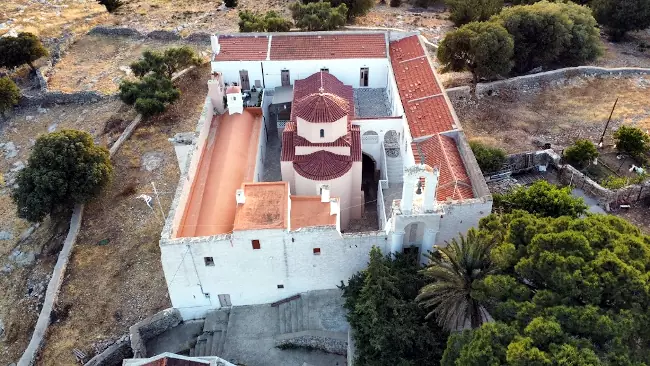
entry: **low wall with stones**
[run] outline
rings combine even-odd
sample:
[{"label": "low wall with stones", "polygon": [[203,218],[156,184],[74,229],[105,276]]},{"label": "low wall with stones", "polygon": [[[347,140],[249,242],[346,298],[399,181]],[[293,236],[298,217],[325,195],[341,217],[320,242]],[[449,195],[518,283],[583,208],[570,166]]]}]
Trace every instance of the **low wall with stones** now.
[{"label": "low wall with stones", "polygon": [[179,310],[174,308],[170,308],[162,311],[133,325],[129,328],[131,349],[133,350],[133,358],[140,358],[147,357],[146,342],[151,339],[180,324],[182,320]]},{"label": "low wall with stones", "polygon": [[83,91],[68,93],[56,91],[52,92],[47,91],[43,93],[35,95],[30,95],[24,94],[21,99],[20,105],[25,107],[34,106],[44,106],[56,104],[62,105],[65,104],[78,104],[91,103],[105,100],[116,99],[118,94],[110,94],[108,95],[93,91]]},{"label": "low wall with stones", "polygon": [[479,98],[496,94],[502,91],[519,91],[523,89],[532,89],[541,87],[553,82],[560,82],[570,78],[582,76],[599,77],[618,77],[638,75],[650,75],[650,68],[606,68],[590,66],[579,66],[577,67],[566,68],[517,77],[488,83],[480,83],[476,85],[475,94]]},{"label": "low wall with stones", "polygon": [[98,26],[91,29],[87,34],[116,37],[122,37],[139,39],[146,38],[160,41],[169,42],[181,41],[184,42],[204,44],[210,44],[210,34],[205,32],[196,32],[183,37],[177,31],[163,30],[155,30],[147,33],[138,31],[136,29],[124,27],[116,27]]},{"label": "low wall with stones", "polygon": [[516,174],[531,171],[541,166],[548,167],[549,165],[558,166],[560,161],[560,156],[551,149],[547,149],[548,150],[533,151],[507,155],[503,165],[499,172],[484,172],[486,181],[489,181],[504,173],[511,174]]},{"label": "low wall with stones", "polygon": [[471,90],[470,86],[462,86],[458,87],[450,88],[446,89],[446,90],[448,97],[453,101],[468,100],[471,96]]},{"label": "low wall with stones", "polygon": [[[348,350],[347,333],[342,333],[323,331],[310,330],[306,331],[297,332],[279,336],[275,341],[275,346],[282,349],[285,348],[296,348],[317,349],[329,353],[341,355],[346,355]],[[339,335],[344,334],[343,338]]]},{"label": "low wall with stones", "polygon": [[99,354],[98,354],[85,363],[84,366],[117,366],[122,365],[122,361],[127,358],[131,358],[133,355],[130,338],[127,334],[119,339]]}]

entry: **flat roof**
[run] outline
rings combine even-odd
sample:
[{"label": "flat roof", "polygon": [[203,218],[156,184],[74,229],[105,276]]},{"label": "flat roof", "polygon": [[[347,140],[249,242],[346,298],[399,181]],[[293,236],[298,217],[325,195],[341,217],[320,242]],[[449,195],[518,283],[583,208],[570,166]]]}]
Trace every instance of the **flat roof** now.
[{"label": "flat roof", "polygon": [[182,219],[179,226],[177,237],[192,237],[216,235],[232,232],[234,226],[236,206],[236,190],[240,188],[243,182],[254,180],[255,169],[262,119],[260,111],[246,108],[242,114],[225,114],[213,117],[203,153],[194,155],[201,159],[198,165]]},{"label": "flat roof", "polygon": [[288,228],[288,218],[289,186],[287,182],[268,182],[244,183],[242,188],[244,190],[245,204],[237,204],[234,225],[234,230],[269,229],[284,229]]},{"label": "flat roof", "polygon": [[330,215],[330,202],[321,202],[321,196],[297,196],[291,195],[291,201],[290,228],[292,231],[302,228],[320,226],[335,226],[337,222],[337,215]]}]

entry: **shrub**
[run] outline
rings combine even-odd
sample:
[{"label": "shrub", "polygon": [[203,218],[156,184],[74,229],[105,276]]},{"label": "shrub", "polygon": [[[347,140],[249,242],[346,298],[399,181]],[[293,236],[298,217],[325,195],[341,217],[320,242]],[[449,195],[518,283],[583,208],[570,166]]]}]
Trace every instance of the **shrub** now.
[{"label": "shrub", "polygon": [[96,196],[110,180],[113,170],[107,149],[95,145],[92,137],[88,132],[72,130],[64,130],[43,135],[37,139],[29,158],[27,167],[18,173],[17,180],[18,188],[14,189],[12,197],[17,206],[18,216],[33,222],[39,222],[48,214],[71,208],[73,204],[86,202]]},{"label": "shrub", "polygon": [[577,217],[585,213],[587,208],[582,198],[573,197],[569,187],[560,188],[545,181],[540,180],[527,187],[519,187],[510,192],[503,194],[495,194],[493,206],[496,213],[499,209],[505,212],[510,212],[514,210],[523,210],[535,214],[552,217],[568,216]]},{"label": "shrub", "polygon": [[346,21],[347,7],[344,3],[334,7],[328,2],[318,1],[313,3],[303,4],[299,2],[295,2],[290,5],[290,9],[296,26],[302,30],[309,31],[315,31],[334,30],[344,25]]},{"label": "shrub", "polygon": [[610,189],[618,189],[623,187],[627,185],[629,180],[625,177],[609,176],[605,178],[600,182],[600,186]]},{"label": "shrub", "polygon": [[264,15],[246,10],[238,12],[240,20],[238,24],[240,32],[288,32],[291,28],[292,24],[291,21],[282,18],[279,14],[274,11],[269,11]]},{"label": "shrub", "polygon": [[400,7],[402,2],[401,0],[390,0],[389,5],[392,7]]},{"label": "shrub", "polygon": [[480,78],[493,79],[499,77],[504,77],[508,75],[513,65],[512,61],[514,44],[512,36],[499,24],[486,22],[473,22],[463,26],[459,29],[448,33],[440,44],[437,53],[438,58],[443,65],[445,70],[458,71],[468,70],[472,72],[475,84]]},{"label": "shrub", "polygon": [[503,25],[514,38],[514,68],[518,73],[523,73],[539,67],[566,66],[577,65],[586,61],[593,60],[602,54],[602,48],[596,23],[587,8],[570,2],[566,3],[550,3],[545,0],[531,5],[523,5],[506,8],[492,20]]},{"label": "shrub", "polygon": [[157,74],[170,79],[174,73],[184,68],[194,65],[200,65],[201,61],[191,47],[186,46],[165,49],[164,52],[148,51],[144,51],[140,59],[129,66],[136,76],[142,77],[150,73]]},{"label": "shrub", "polygon": [[619,150],[627,153],[635,157],[643,156],[649,150],[650,136],[637,127],[621,126],[614,134],[614,138],[616,142],[616,146]]},{"label": "shrub", "polygon": [[180,92],[173,84],[170,79],[164,77],[157,74],[153,74],[143,77],[141,81],[133,82],[124,80],[120,85],[120,97],[123,102],[130,105],[134,105],[136,111],[146,117],[161,113],[165,111],[167,105],[179,98]]},{"label": "shrub", "polygon": [[[346,20],[351,20],[358,16],[362,16],[366,14],[375,6],[376,0],[330,0],[326,2],[329,2],[333,8],[340,6],[341,4],[345,4],[347,8]],[[324,0],[302,0],[303,4],[316,3]]]},{"label": "shrub", "polygon": [[110,13],[112,13],[116,10],[124,5],[124,3],[120,0],[97,0],[97,2],[101,5],[105,6],[106,10]]},{"label": "shrub", "polygon": [[475,141],[471,141],[470,146],[472,150],[483,173],[492,173],[498,171],[502,166],[505,160],[506,156],[505,152],[501,149],[487,146]]},{"label": "shrub", "polygon": [[451,14],[450,19],[458,26],[475,21],[486,21],[492,16],[499,13],[503,7],[504,1],[502,0],[446,0],[446,3],[449,8]]},{"label": "shrub", "polygon": [[564,156],[569,163],[579,169],[581,169],[587,164],[597,158],[599,154],[597,150],[595,145],[589,140],[585,139],[580,139],[575,141],[573,145],[564,150]]},{"label": "shrub", "polygon": [[5,111],[9,110],[19,103],[21,95],[20,90],[12,80],[8,77],[0,77],[0,115],[4,116]]},{"label": "shrub", "polygon": [[593,0],[591,4],[594,16],[599,22],[605,26],[608,33],[613,40],[619,40],[623,38],[628,31],[641,30],[650,27],[650,0],[628,0],[624,2],[617,0]]},{"label": "shrub", "polygon": [[32,70],[36,70],[33,62],[44,56],[48,55],[47,51],[43,46],[38,38],[33,34],[25,32],[20,32],[17,37],[0,37],[0,67],[14,68],[26,64],[28,64]]},{"label": "shrub", "polygon": [[224,3],[226,7],[231,8],[235,8],[237,6],[238,2],[237,0],[224,0]]}]

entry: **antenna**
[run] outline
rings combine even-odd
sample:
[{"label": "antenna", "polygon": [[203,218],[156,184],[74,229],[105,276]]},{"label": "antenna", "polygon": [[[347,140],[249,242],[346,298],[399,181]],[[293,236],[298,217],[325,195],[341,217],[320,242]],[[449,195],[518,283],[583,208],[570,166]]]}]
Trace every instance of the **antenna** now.
[{"label": "antenna", "polygon": [[610,113],[609,117],[607,121],[599,142],[598,146],[602,149],[604,137],[611,119],[619,98],[617,97]]}]

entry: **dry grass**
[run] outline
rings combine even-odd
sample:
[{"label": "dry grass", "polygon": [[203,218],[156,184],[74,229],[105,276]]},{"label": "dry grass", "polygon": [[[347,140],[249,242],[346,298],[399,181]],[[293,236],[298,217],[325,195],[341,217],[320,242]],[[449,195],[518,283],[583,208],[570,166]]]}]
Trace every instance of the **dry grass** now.
[{"label": "dry grass", "polygon": [[[114,158],[115,178],[101,197],[86,206],[81,232],[74,250],[59,300],[59,305],[71,307],[68,317],[49,327],[45,348],[39,359],[39,365],[72,365],[77,364],[71,350],[76,347],[92,354],[92,344],[103,340],[116,338],[126,333],[132,324],[154,313],[170,306],[167,290],[162,271],[158,242],[163,223],[160,210],[152,211],[142,200],[135,198],[141,194],[153,195],[151,181],[155,182],[165,214],[168,212],[179,178],[178,166],[173,146],[166,140],[178,132],[193,131],[201,111],[207,88],[205,84],[210,70],[205,67],[183,80],[181,85],[182,97],[168,112],[145,123],[121,149]],[[142,156],[149,152],[159,153],[164,157],[161,166],[153,171],[146,171],[142,166]],[[97,245],[103,239],[108,239],[108,245]]]},{"label": "dry grass", "polygon": [[578,78],[571,79],[567,86],[557,87],[547,87],[541,90],[515,94],[503,93],[499,96],[483,98],[477,102],[459,103],[455,106],[463,127],[469,137],[494,146],[498,146],[511,153],[536,149],[539,142],[548,142],[557,148],[567,146],[578,138],[587,138],[597,141],[601,134],[616,97],[620,97],[610,128],[606,138],[611,138],[611,131],[622,124],[630,124],[645,129],[650,129],[650,107],[647,102],[650,91],[650,76],[643,77],[598,79]]}]

